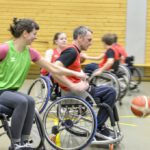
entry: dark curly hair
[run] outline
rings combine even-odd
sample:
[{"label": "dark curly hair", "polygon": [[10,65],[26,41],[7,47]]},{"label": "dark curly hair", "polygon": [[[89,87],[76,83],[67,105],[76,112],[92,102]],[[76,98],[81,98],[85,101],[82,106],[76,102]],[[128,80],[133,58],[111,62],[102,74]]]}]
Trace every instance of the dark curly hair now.
[{"label": "dark curly hair", "polygon": [[13,22],[10,26],[9,30],[14,37],[17,38],[21,36],[23,32],[23,31],[27,31],[29,34],[32,30],[33,32],[33,29],[39,30],[39,25],[33,20],[24,18],[22,19],[13,18]]}]

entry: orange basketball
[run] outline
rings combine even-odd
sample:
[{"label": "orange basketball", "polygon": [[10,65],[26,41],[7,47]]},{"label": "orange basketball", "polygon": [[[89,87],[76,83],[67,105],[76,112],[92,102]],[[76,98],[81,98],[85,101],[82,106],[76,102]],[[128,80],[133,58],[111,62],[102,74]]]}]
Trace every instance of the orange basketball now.
[{"label": "orange basketball", "polygon": [[131,110],[133,113],[135,115],[139,117],[145,117],[149,115],[150,113],[150,98],[146,96],[139,96],[135,98],[131,101]]}]

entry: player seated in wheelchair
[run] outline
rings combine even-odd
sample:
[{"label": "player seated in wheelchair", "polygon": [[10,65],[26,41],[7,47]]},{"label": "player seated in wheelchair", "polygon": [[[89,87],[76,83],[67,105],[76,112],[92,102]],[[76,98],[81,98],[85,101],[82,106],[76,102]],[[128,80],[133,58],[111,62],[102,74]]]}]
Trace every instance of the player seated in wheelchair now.
[{"label": "player seated in wheelchair", "polygon": [[[73,33],[73,44],[69,45],[67,48],[62,51],[60,57],[56,60],[55,65],[61,66],[78,72],[81,72],[80,57],[80,52],[82,51],[86,51],[91,44],[92,42],[92,34],[93,32],[88,28],[84,26],[80,26],[76,28]],[[62,96],[67,96],[72,95],[79,96],[84,98],[84,96],[87,91],[91,94],[93,98],[98,100],[97,103],[98,105],[103,103],[107,105],[108,105],[112,110],[115,105],[116,99],[116,93],[114,89],[114,88],[107,86],[91,87],[89,88],[87,81],[79,79],[79,78],[72,76],[67,77],[67,78],[70,82],[70,88],[67,87],[60,83],[58,79],[59,86],[61,87],[61,92]],[[108,117],[108,113],[105,107],[100,107],[102,108],[99,108],[97,116],[97,132],[106,136],[112,136],[112,134],[110,130],[105,126],[105,122],[107,121]],[[72,83],[81,83],[87,87],[86,91],[77,92],[73,92],[71,89]],[[80,86],[77,87],[80,89]]]},{"label": "player seated in wheelchair", "polygon": [[[55,48],[54,49],[50,49],[46,50],[45,54],[45,58],[48,62],[52,62],[52,63],[56,61],[56,59],[60,56],[61,52],[67,45],[67,37],[66,33],[62,32],[56,32],[53,38],[53,43],[55,46]],[[52,81],[53,87],[52,85],[51,94],[51,99],[52,101],[56,99],[58,97],[60,97],[60,93],[58,85],[53,78],[45,68],[43,68],[40,70],[40,74],[44,76],[49,76],[51,81]]]},{"label": "player seated in wheelchair", "polygon": [[[67,45],[67,37],[65,33],[63,32],[59,32],[55,33],[55,34],[53,38],[53,43],[55,46],[55,48],[54,49],[50,49],[46,50],[45,54],[45,58],[48,62],[52,62],[52,63],[56,61],[56,59],[60,56],[61,52]],[[49,72],[44,68],[43,67],[40,71],[41,75],[48,76],[49,76]]]},{"label": "player seated in wheelchair", "polygon": [[102,37],[102,41],[104,44],[104,46],[106,50],[104,53],[97,57],[94,57],[88,56],[84,53],[80,56],[83,57],[86,59],[95,60],[102,60],[99,64],[93,63],[85,65],[84,70],[84,72],[89,73],[89,72],[91,73],[92,71],[92,76],[96,76],[101,74],[102,72],[112,70],[115,72],[117,71],[120,63],[120,54],[119,54],[117,49],[114,46],[113,48],[114,40],[114,35],[112,34],[106,34]]},{"label": "player seated in wheelchair", "polygon": [[[107,33],[109,34],[105,34],[102,38],[102,41],[106,50],[104,53],[97,57],[94,57],[88,56],[84,53],[80,56],[83,57],[86,59],[95,60],[102,60],[99,64],[93,63],[85,65],[84,69],[83,69],[85,73],[91,74],[90,75],[93,80],[95,76],[99,76],[101,80],[102,74],[103,72],[108,73],[110,72],[111,73],[116,76],[113,77],[117,77],[117,79],[119,82],[121,89],[122,94],[118,94],[122,96],[121,97],[119,96],[119,100],[124,96],[128,88],[127,88],[128,86],[127,81],[129,80],[126,80],[125,73],[120,68],[120,64],[121,54],[118,49],[120,47],[116,45],[115,40],[115,35],[113,34]],[[118,91],[117,93],[119,93]]]}]

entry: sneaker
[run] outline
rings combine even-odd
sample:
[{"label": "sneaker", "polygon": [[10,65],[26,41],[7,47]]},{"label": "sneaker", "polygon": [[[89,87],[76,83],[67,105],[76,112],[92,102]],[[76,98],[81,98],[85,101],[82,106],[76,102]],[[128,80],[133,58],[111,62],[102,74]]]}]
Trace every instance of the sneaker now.
[{"label": "sneaker", "polygon": [[32,144],[28,142],[23,145],[25,148],[32,148]]},{"label": "sneaker", "polygon": [[105,126],[100,129],[97,129],[97,133],[102,135],[106,137],[114,138],[115,136],[114,132],[110,129]]},{"label": "sneaker", "polygon": [[30,143],[27,143],[23,145],[18,144],[14,144],[14,148],[11,146],[10,145],[9,150],[33,150],[33,148],[32,148]]},{"label": "sneaker", "polygon": [[27,141],[23,144],[24,148],[23,150],[33,150],[32,145],[33,141]]},{"label": "sneaker", "polygon": [[25,149],[24,145],[16,144],[13,145],[15,146],[11,146],[10,145],[9,150],[23,150],[24,147]]}]

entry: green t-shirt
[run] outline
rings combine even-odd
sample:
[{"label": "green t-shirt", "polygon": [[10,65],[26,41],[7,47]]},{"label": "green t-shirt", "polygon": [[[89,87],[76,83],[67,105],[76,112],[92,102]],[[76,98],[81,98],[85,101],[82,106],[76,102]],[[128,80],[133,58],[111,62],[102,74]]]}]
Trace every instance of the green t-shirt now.
[{"label": "green t-shirt", "polygon": [[0,90],[11,89],[19,89],[22,85],[24,81],[26,78],[28,72],[30,68],[31,59],[30,56],[29,48],[27,46],[23,51],[19,52],[16,50],[15,49],[13,40],[9,41],[6,43],[9,45],[9,49],[6,56],[4,60],[0,62]]}]

